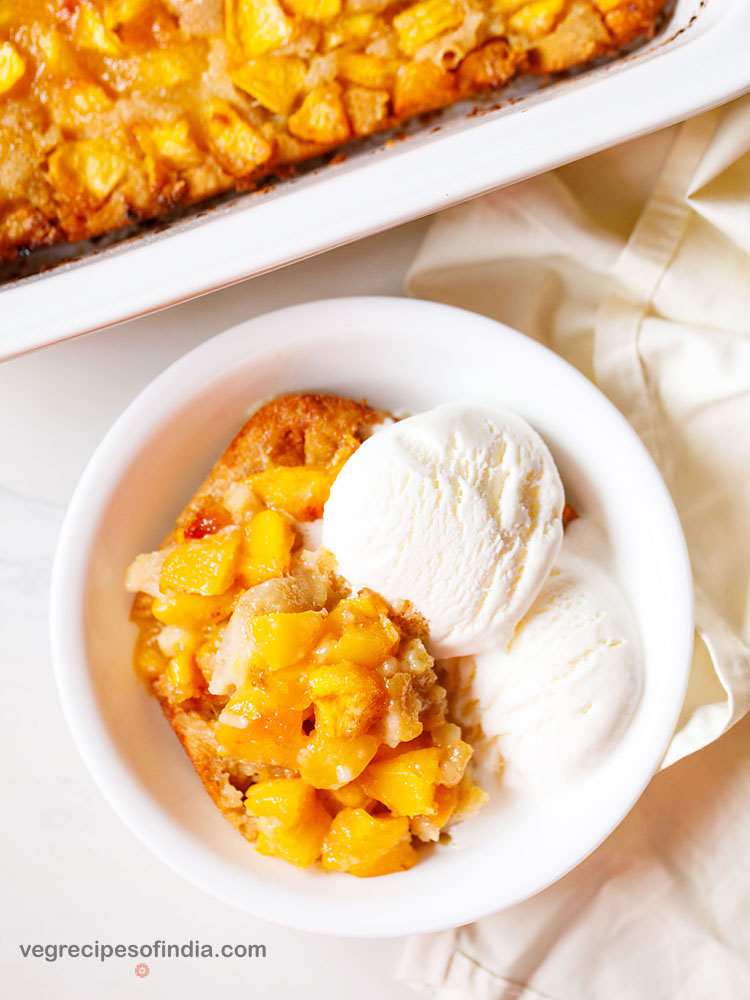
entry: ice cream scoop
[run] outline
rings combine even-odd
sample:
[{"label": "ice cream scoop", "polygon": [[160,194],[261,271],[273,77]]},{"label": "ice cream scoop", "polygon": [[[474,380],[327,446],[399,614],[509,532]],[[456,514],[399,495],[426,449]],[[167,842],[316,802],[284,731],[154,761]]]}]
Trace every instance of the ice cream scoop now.
[{"label": "ice cream scoop", "polygon": [[528,613],[518,625],[509,645],[473,657],[474,674],[470,684],[474,710],[487,740],[478,749],[478,756],[496,768],[501,764],[506,783],[541,783],[574,777],[601,760],[628,726],[641,692],[640,651],[630,612],[596,552],[596,529],[584,518],[569,525],[559,558]]},{"label": "ice cream scoop", "polygon": [[553,459],[543,440],[520,416],[500,409],[455,403],[443,405],[386,427],[364,442],[346,463],[334,483],[324,511],[323,545],[335,555],[341,573],[355,589],[369,586],[392,603],[407,600],[429,623],[429,651],[445,658],[507,645],[518,622],[530,607],[552,567],[562,541],[563,486]]}]

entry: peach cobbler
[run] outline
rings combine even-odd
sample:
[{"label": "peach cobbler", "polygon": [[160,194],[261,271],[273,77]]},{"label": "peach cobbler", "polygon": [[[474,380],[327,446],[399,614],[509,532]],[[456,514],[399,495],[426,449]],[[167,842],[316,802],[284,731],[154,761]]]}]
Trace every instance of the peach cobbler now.
[{"label": "peach cobbler", "polygon": [[370,589],[352,590],[316,537],[323,508],[338,472],[386,414],[348,399],[307,394],[281,397],[261,407],[239,432],[157,551],[136,557],[127,574],[127,588],[136,593],[131,616],[140,629],[135,652],[135,667],[154,692],[210,795],[224,815],[260,852],[306,867],[318,862],[326,869],[370,877],[408,869],[417,862],[419,844],[437,841],[448,826],[475,811],[487,798],[467,773],[472,750],[448,712],[447,695],[424,643],[428,629],[418,610],[404,602],[392,606]]},{"label": "peach cobbler", "polygon": [[252,187],[259,178],[472,95],[501,88],[519,74],[559,72],[616,50],[641,35],[653,34],[664,0],[203,0],[0,0],[0,261],[39,247],[93,236],[232,189]]}]

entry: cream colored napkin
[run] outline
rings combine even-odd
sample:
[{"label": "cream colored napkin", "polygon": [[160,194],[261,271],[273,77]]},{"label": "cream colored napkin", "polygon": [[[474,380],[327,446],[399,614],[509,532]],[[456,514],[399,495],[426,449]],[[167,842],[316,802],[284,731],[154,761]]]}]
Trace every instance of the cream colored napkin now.
[{"label": "cream colored napkin", "polygon": [[[679,723],[664,761],[665,767],[716,740],[750,709],[750,123],[750,96],[684,123],[442,213],[433,223],[406,280],[408,292],[486,313],[545,343],[592,378],[634,425],[661,469],[680,515],[691,555],[696,599],[696,647],[688,692]],[[660,774],[623,826],[577,870],[529,902],[460,930],[411,941],[398,975],[432,997],[573,1000],[736,1000],[750,996],[750,726],[744,723],[709,750]]]}]

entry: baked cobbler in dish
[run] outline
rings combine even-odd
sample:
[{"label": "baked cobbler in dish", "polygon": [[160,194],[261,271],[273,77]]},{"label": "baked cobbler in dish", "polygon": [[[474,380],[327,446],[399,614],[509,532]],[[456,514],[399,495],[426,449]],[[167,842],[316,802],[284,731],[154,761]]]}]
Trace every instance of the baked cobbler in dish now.
[{"label": "baked cobbler in dish", "polygon": [[664,0],[256,0],[4,0],[0,5],[0,260],[40,247],[90,237],[229,190],[254,186],[259,178],[472,95],[501,88],[519,74],[551,74],[615,51],[639,36],[653,34]]}]

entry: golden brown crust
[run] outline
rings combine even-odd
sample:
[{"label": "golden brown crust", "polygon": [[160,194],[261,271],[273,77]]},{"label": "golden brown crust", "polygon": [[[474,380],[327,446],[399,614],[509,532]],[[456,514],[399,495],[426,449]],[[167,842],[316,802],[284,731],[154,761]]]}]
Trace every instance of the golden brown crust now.
[{"label": "golden brown crust", "polygon": [[[96,0],[24,0],[23,4],[6,4],[0,27],[0,260],[55,243],[92,237],[231,190],[253,188],[261,177],[289,172],[296,163],[482,91],[503,87],[519,73],[556,73],[618,49],[641,35],[652,35],[665,0],[553,0],[549,6],[517,0],[440,0],[385,3],[375,0],[259,0],[131,0],[113,5]],[[248,27],[247,15],[257,8],[271,18]],[[266,39],[262,32],[280,27],[280,36]]]},{"label": "golden brown crust", "polygon": [[561,72],[600,56],[613,49],[611,39],[599,11],[586,0],[573,0],[564,15],[552,32],[539,39],[529,51],[529,67],[532,72],[552,73]]},{"label": "golden brown crust", "polygon": [[664,0],[626,0],[605,13],[604,20],[616,47],[621,47],[644,35],[649,37],[653,36],[658,17],[664,4]]},{"label": "golden brown crust", "polygon": [[230,758],[219,758],[210,719],[218,715],[218,703],[215,708],[210,702],[218,702],[207,694],[196,707],[197,700],[178,706],[170,700],[168,687],[158,678],[152,685],[152,689],[167,720],[176,734],[204,787],[222,814],[248,839],[254,839],[255,821],[247,813],[243,805],[243,792],[252,781],[253,770]]},{"label": "golden brown crust", "polygon": [[504,87],[525,65],[527,57],[525,53],[514,52],[505,39],[495,39],[469,54],[459,66],[456,75],[460,92],[467,95]]},{"label": "golden brown crust", "polygon": [[357,438],[365,425],[381,421],[384,415],[362,402],[320,394],[292,394],[278,397],[260,408],[237,433],[176,522],[176,526],[184,530],[233,484],[272,465],[326,464],[331,459],[342,442],[348,438]]}]

